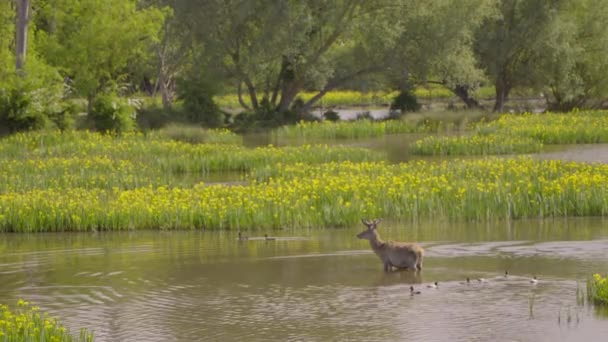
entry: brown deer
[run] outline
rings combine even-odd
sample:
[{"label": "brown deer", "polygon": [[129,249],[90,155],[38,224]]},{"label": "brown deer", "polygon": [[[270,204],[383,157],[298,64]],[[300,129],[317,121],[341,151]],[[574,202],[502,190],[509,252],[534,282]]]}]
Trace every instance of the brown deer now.
[{"label": "brown deer", "polygon": [[364,239],[369,240],[371,248],[383,263],[385,272],[391,271],[392,267],[412,269],[419,272],[422,268],[422,263],[424,251],[422,247],[414,243],[387,241],[383,241],[377,231],[377,226],[381,221],[381,219],[376,219],[370,222],[366,220],[362,219],[362,223],[368,228],[356,236],[360,239]]}]

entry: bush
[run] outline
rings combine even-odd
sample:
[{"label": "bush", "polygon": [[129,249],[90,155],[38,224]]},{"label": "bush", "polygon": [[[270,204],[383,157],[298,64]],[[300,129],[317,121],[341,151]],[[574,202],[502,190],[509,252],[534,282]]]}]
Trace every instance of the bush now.
[{"label": "bush", "polygon": [[135,126],[135,113],[132,107],[124,100],[113,94],[103,94],[96,97],[91,104],[91,110],[88,114],[88,121],[96,130],[104,132],[113,132],[120,133],[134,130]]},{"label": "bush", "polygon": [[209,127],[219,127],[224,125],[225,116],[214,101],[213,98],[215,91],[209,82],[202,77],[187,79],[180,80],[178,84],[178,98],[183,101],[183,108],[184,118],[188,123],[200,124]]},{"label": "bush", "polygon": [[401,116],[407,112],[415,112],[421,110],[421,105],[418,101],[416,96],[411,90],[407,89],[400,92],[393,100],[390,107],[391,111],[395,111],[400,110]]},{"label": "bush", "polygon": [[330,121],[335,122],[340,120],[340,118],[339,114],[335,111],[330,109],[330,110],[327,111],[323,113],[323,115],[324,119]]},{"label": "bush", "polygon": [[28,56],[28,62],[25,69],[17,73],[12,64],[0,69],[5,72],[0,73],[0,130],[6,133],[52,127],[54,122],[48,118],[62,112],[62,99],[64,92],[63,80],[56,69],[37,59],[35,55]]}]

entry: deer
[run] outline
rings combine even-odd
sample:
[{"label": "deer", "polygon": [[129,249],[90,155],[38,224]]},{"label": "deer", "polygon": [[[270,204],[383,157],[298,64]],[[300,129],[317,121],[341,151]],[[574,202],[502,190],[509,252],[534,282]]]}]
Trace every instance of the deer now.
[{"label": "deer", "polygon": [[368,228],[358,234],[356,238],[369,240],[370,246],[375,253],[381,260],[383,264],[385,273],[391,271],[393,267],[405,269],[411,269],[417,272],[422,270],[422,264],[424,251],[422,247],[415,243],[400,242],[392,241],[383,241],[380,236],[377,230],[377,226],[381,221],[381,219],[375,219],[372,221],[361,219],[362,223]]}]

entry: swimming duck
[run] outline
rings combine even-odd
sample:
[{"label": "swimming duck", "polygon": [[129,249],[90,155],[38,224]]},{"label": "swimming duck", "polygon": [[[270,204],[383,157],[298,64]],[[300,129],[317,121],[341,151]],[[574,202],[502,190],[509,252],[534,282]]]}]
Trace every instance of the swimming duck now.
[{"label": "swimming duck", "polygon": [[434,282],[433,284],[429,284],[428,283],[427,288],[436,288],[434,289],[438,288],[438,282]]},{"label": "swimming duck", "polygon": [[265,240],[268,241],[272,241],[277,239],[274,237],[270,237],[266,234],[264,234]]},{"label": "swimming duck", "polygon": [[504,277],[505,278],[506,278],[510,275],[509,274],[508,270],[505,270]]},{"label": "swimming duck", "polygon": [[239,230],[238,235],[238,239],[239,241],[243,241],[248,240],[248,237],[243,235],[242,234]]},{"label": "swimming duck", "polygon": [[412,296],[414,295],[421,294],[421,291],[416,291],[413,286],[410,286],[410,292]]},{"label": "swimming duck", "polygon": [[531,280],[530,278],[530,283],[533,284],[537,284],[538,282],[538,280],[536,276],[534,276]]}]

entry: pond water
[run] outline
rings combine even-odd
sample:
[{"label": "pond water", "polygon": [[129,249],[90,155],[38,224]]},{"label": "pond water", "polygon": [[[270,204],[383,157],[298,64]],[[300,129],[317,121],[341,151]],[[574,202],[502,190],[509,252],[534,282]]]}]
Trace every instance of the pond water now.
[{"label": "pond water", "polygon": [[[231,341],[404,341],[599,341],[608,336],[608,316],[581,302],[577,291],[584,291],[586,278],[594,272],[606,272],[608,265],[608,222],[598,218],[574,218],[555,220],[527,220],[478,224],[439,222],[431,223],[383,222],[379,229],[385,239],[420,241],[426,248],[425,267],[419,275],[406,271],[386,273],[366,242],[354,236],[365,227],[360,225],[345,229],[282,230],[269,233],[278,238],[273,241],[253,238],[266,232],[251,231],[249,241],[237,241],[236,232],[168,232],[164,231],[19,235],[0,234],[0,302],[14,304],[19,297],[29,300],[64,320],[70,328],[88,327],[93,329],[99,341]],[[422,294],[411,296],[408,289],[412,283]],[[427,283],[439,282],[438,289],[426,288]],[[528,282],[535,275],[540,279],[538,285]],[[481,283],[474,279],[481,277],[488,281]],[[503,278],[504,270],[509,270],[509,277]]]}]

